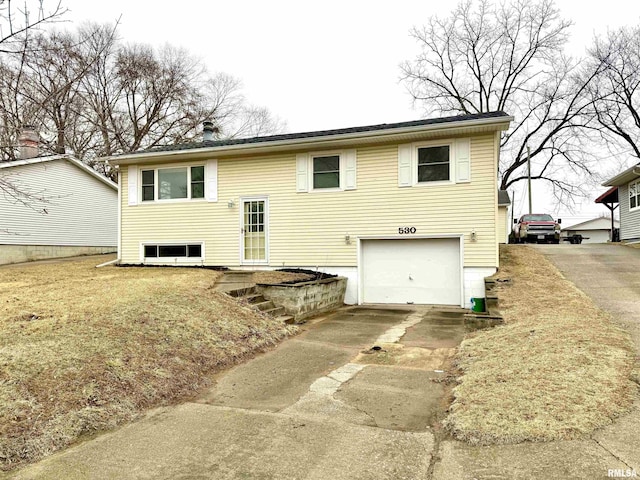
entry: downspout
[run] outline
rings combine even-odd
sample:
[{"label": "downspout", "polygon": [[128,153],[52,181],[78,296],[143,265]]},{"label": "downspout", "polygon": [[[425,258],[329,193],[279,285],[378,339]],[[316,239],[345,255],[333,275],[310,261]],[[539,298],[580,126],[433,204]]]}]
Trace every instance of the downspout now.
[{"label": "downspout", "polygon": [[117,183],[118,187],[117,192],[118,197],[117,206],[117,259],[97,265],[96,268],[98,268],[110,265],[119,263],[121,259],[121,212],[122,208],[121,193],[121,174],[118,164],[114,167],[117,172]]}]

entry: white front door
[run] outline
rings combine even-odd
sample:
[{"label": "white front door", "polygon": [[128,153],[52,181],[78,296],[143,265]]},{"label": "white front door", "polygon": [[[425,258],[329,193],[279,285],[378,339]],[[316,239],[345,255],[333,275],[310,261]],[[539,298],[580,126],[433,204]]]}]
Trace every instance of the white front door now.
[{"label": "white front door", "polygon": [[361,253],[362,303],[393,303],[461,305],[461,277],[460,238],[429,238],[425,239],[362,240]]},{"label": "white front door", "polygon": [[241,239],[241,256],[243,264],[254,264],[267,263],[268,259],[268,200],[266,197],[242,198]]}]

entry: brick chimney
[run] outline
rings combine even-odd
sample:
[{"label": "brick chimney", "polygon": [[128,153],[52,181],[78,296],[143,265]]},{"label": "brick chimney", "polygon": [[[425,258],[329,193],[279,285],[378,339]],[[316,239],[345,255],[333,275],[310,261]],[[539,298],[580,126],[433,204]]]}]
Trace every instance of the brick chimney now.
[{"label": "brick chimney", "polygon": [[39,136],[36,131],[34,126],[28,125],[24,125],[18,138],[19,148],[19,155],[20,159],[28,159],[37,157],[39,154]]}]

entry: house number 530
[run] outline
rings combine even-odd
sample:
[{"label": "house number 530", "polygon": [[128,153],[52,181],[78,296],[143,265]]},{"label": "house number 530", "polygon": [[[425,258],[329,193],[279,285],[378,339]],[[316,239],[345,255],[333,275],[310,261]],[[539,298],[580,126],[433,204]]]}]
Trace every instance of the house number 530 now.
[{"label": "house number 530", "polygon": [[398,229],[398,233],[401,234],[415,234],[416,232],[416,227],[399,227]]}]

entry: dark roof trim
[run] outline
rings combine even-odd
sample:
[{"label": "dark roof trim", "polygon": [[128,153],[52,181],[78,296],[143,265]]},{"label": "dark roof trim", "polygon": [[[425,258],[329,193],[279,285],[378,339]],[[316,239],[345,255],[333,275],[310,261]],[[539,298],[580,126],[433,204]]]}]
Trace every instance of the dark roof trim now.
[{"label": "dark roof trim", "polygon": [[502,118],[507,119],[510,117],[504,112],[499,111],[479,114],[453,116],[387,124],[383,124],[337,129],[306,132],[276,135],[259,137],[210,141],[196,142],[157,147],[140,152],[156,152],[180,150],[211,147],[264,143],[308,138],[332,136],[356,133],[371,132],[429,125],[444,124],[455,122],[497,118]]}]

